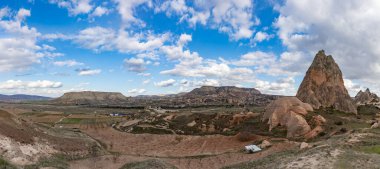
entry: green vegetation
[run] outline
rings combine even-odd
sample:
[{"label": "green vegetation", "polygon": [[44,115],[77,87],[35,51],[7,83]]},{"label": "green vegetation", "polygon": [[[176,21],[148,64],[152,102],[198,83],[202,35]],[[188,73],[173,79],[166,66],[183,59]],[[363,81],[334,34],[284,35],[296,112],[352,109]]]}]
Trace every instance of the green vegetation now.
[{"label": "green vegetation", "polygon": [[360,147],[360,150],[363,152],[367,153],[380,154],[380,145],[375,145],[371,146],[364,146]]},{"label": "green vegetation", "polygon": [[16,169],[16,167],[10,164],[5,160],[1,157],[0,158],[0,168],[3,169]]},{"label": "green vegetation", "polygon": [[294,150],[286,150],[288,151],[279,152],[272,155],[267,156],[267,157],[252,161],[248,162],[245,162],[229,166],[224,167],[221,169],[254,169],[252,168],[259,169],[275,168],[279,167],[274,165],[277,165],[272,162],[276,161],[280,161],[277,159],[282,159],[288,157],[291,155],[295,154],[297,152]]},{"label": "green vegetation", "polygon": [[171,130],[158,128],[152,127],[146,127],[136,126],[134,127],[132,132],[136,134],[146,133],[157,134],[173,134],[173,132]]},{"label": "green vegetation", "polygon": [[85,120],[82,118],[67,118],[63,119],[60,123],[61,124],[78,124],[82,122],[82,120]]},{"label": "green vegetation", "polygon": [[380,109],[373,105],[362,105],[358,107],[358,114],[361,115],[376,115],[379,111],[380,113]]},{"label": "green vegetation", "polygon": [[128,163],[121,167],[120,169],[147,169],[145,168],[154,169],[176,169],[176,167],[159,160],[155,159],[149,159],[151,160],[147,160],[139,162]]}]

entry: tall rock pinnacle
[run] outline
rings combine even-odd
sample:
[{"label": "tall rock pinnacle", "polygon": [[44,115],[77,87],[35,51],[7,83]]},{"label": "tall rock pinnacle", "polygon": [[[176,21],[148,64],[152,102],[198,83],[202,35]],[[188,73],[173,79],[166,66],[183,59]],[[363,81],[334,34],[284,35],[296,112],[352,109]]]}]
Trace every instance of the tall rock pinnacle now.
[{"label": "tall rock pinnacle", "polygon": [[347,90],[344,85],[344,82],[342,77],[342,73],[339,67],[335,62],[331,55],[326,56],[323,50],[322,50],[317,53],[302,82],[299,88],[296,96],[302,101],[311,105],[316,109],[324,107],[332,107],[337,110],[348,112],[357,113],[356,107],[353,101],[349,95]]}]

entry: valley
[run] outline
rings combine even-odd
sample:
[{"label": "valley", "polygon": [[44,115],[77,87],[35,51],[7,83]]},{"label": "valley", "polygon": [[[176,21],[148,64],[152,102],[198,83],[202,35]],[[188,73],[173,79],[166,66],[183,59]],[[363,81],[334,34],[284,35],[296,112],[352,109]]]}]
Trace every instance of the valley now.
[{"label": "valley", "polygon": [[[67,94],[57,99],[18,102],[4,101],[0,103],[0,152],[2,160],[0,164],[1,168],[70,168],[93,169],[170,168],[188,169],[197,168],[343,168],[378,168],[380,153],[379,149],[380,141],[380,110],[377,96],[368,90],[359,92],[355,99],[351,99],[346,92],[341,79],[342,75],[330,76],[330,67],[323,64],[326,60],[324,53],[320,51],[308,72],[299,94],[303,97],[267,95],[253,88],[240,88],[231,86],[219,87],[204,86],[179,95],[162,96],[126,97],[119,93],[95,92],[87,91]],[[247,153],[243,148],[248,145],[257,145],[262,150],[255,153]],[[329,56],[327,62],[339,73],[339,68]],[[313,71],[323,71],[318,73],[330,78],[315,78]],[[305,99],[304,92],[313,93],[310,98]],[[351,112],[353,106],[357,110]],[[334,99],[323,100],[325,97]],[[298,98],[304,98],[303,102]]]}]

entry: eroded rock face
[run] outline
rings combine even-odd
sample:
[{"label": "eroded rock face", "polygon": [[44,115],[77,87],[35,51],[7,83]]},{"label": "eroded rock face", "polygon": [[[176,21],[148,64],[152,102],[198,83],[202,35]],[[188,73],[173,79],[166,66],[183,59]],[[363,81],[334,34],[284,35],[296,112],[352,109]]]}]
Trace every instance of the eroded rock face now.
[{"label": "eroded rock face", "polygon": [[287,130],[287,137],[291,138],[294,137],[298,137],[302,136],[311,131],[310,127],[306,120],[304,119],[304,115],[306,115],[308,111],[313,111],[312,106],[299,100],[298,98],[294,97],[284,97],[276,100],[269,104],[266,108],[266,110],[263,116],[262,121],[268,120],[269,130],[271,130],[276,127],[280,125],[282,126],[286,126]]},{"label": "eroded rock face", "polygon": [[369,89],[367,88],[364,92],[361,90],[359,91],[355,97],[354,101],[356,104],[357,105],[363,105],[373,103],[378,103],[380,99],[379,98],[375,93],[371,93]]},{"label": "eroded rock face", "polygon": [[302,101],[311,105],[316,109],[324,107],[332,107],[336,109],[341,111],[348,112],[357,113],[356,106],[353,101],[349,95],[347,90],[344,85],[344,82],[342,77],[342,73],[339,67],[335,62],[331,55],[326,56],[323,50],[322,50],[317,53],[314,59],[305,76],[299,88],[296,96]]}]

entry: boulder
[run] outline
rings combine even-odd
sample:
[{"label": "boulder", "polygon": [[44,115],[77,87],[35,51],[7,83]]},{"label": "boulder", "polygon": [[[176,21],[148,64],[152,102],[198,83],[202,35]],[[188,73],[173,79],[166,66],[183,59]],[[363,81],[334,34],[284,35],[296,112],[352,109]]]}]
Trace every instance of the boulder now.
[{"label": "boulder", "polygon": [[308,148],[309,146],[309,144],[305,142],[302,142],[300,145],[300,149],[302,150]]},{"label": "boulder", "polygon": [[326,120],[323,116],[319,115],[315,115],[315,117],[314,115],[309,123],[310,124],[314,126],[320,126],[326,123]]},{"label": "boulder", "polygon": [[309,139],[313,138],[317,136],[322,132],[325,130],[320,126],[316,126],[316,127],[306,134],[304,136],[305,139]]},{"label": "boulder", "polygon": [[191,122],[186,125],[189,127],[194,127],[197,123],[194,121]]},{"label": "boulder", "polygon": [[269,104],[266,108],[263,116],[262,121],[268,121],[270,132],[274,128],[280,125],[287,127],[287,137],[289,138],[302,136],[310,131],[311,129],[309,125],[303,116],[307,114],[308,111],[314,111],[310,104],[304,103],[295,97],[283,97],[276,100]]},{"label": "boulder", "polygon": [[379,123],[378,122],[374,122],[376,123],[372,124],[371,129],[374,128],[378,128],[379,127]]},{"label": "boulder", "polygon": [[265,140],[263,140],[261,144],[258,146],[262,149],[264,149],[272,146],[272,145],[269,141]]},{"label": "boulder", "polygon": [[342,73],[339,67],[336,63],[331,55],[326,56],[324,51],[322,50],[317,53],[302,82],[297,92],[297,96],[300,100],[313,106],[314,109],[317,109],[327,107],[332,107],[337,110],[345,112],[357,113],[356,106],[348,93],[347,89],[345,88]]}]

